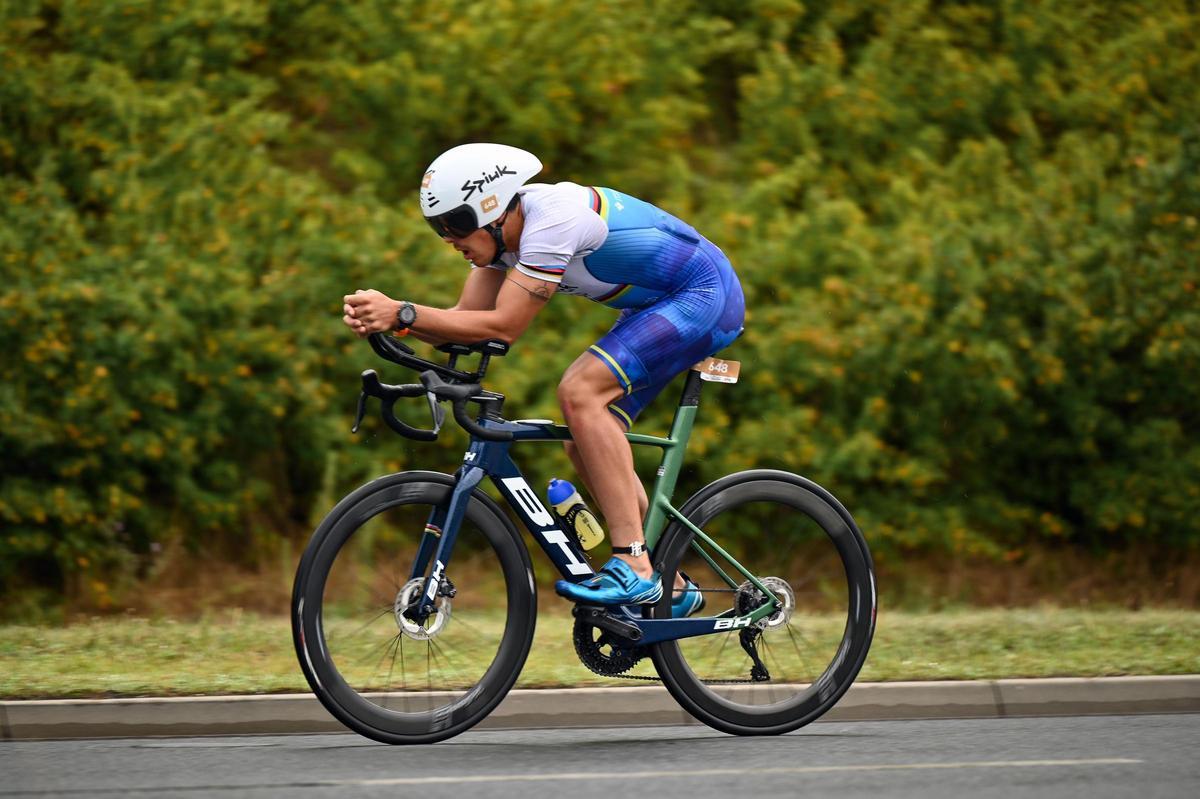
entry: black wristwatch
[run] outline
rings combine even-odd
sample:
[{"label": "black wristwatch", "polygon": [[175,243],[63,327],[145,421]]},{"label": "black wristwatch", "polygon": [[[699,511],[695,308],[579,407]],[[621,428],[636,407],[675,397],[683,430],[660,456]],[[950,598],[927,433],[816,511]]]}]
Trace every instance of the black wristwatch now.
[{"label": "black wristwatch", "polygon": [[415,307],[412,303],[406,301],[401,303],[397,311],[394,329],[399,330],[404,330],[410,328],[415,322],[417,318],[417,313]]}]

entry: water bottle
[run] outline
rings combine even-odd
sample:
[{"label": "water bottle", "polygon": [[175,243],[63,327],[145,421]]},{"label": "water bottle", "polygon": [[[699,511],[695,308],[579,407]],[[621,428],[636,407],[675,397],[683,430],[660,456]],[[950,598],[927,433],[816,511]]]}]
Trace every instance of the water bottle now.
[{"label": "water bottle", "polygon": [[591,550],[604,540],[604,532],[594,514],[589,510],[576,489],[570,482],[556,478],[549,481],[548,498],[555,511],[564,521],[568,532],[574,534],[582,547],[586,550]]}]

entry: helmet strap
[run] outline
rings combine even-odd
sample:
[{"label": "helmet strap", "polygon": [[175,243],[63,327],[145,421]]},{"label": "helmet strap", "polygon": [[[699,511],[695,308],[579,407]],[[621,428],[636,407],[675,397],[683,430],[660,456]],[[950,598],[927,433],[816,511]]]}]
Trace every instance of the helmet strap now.
[{"label": "helmet strap", "polygon": [[495,265],[500,263],[501,257],[506,251],[506,247],[503,238],[503,224],[508,212],[496,222],[486,228],[491,235],[496,246],[496,252],[492,264]]},{"label": "helmet strap", "polygon": [[509,214],[516,208],[519,203],[521,195],[516,193],[509,203],[503,215],[495,222],[487,227],[491,235],[496,246],[496,252],[491,265],[496,265],[500,263],[501,257],[507,250],[503,238],[503,226]]}]

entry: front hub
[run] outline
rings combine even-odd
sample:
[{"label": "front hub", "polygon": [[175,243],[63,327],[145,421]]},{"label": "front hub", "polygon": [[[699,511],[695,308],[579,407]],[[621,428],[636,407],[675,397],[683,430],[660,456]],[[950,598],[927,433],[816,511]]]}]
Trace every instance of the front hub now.
[{"label": "front hub", "polygon": [[437,599],[434,612],[421,622],[407,617],[404,612],[420,602],[425,582],[423,578],[414,578],[404,585],[396,596],[393,607],[393,612],[397,625],[403,634],[415,640],[429,640],[435,638],[449,621],[451,613],[451,601],[449,596],[441,595]]}]

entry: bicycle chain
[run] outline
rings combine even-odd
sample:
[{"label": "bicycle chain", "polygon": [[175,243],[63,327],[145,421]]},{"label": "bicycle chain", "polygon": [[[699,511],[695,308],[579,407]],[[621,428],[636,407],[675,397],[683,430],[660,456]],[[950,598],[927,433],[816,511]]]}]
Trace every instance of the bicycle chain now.
[{"label": "bicycle chain", "polygon": [[[713,679],[701,680],[704,685],[746,684],[761,684],[761,681],[749,679],[742,680],[730,679],[725,679],[719,680]],[[603,675],[615,678],[631,680],[651,681],[662,682],[661,677],[653,676],[630,675],[624,674],[619,674],[615,675]]]},{"label": "bicycle chain", "polygon": [[[577,619],[572,633],[577,655],[584,666],[599,676],[637,681],[662,682],[662,677],[625,674],[649,655],[645,647],[622,648],[607,631],[601,631],[600,640],[594,639],[592,631],[598,629]],[[700,681],[707,685],[740,684],[754,684],[762,681],[751,679],[712,679]],[[611,654],[605,654],[600,648],[609,645]]]},{"label": "bicycle chain", "polygon": [[[627,647],[621,646],[620,638],[606,631],[602,631],[599,640],[594,639],[592,631],[598,629],[577,619],[572,633],[577,654],[584,666],[599,676],[628,680],[662,682],[661,677],[625,674],[649,655],[648,651],[641,646]],[[735,606],[740,614],[748,613],[763,602],[762,593],[744,585],[736,589],[704,589],[706,593],[736,593]],[[747,679],[720,679],[700,680],[705,685],[756,684],[763,682],[761,678],[754,680],[753,675]],[[601,646],[610,646],[610,655],[601,651]]]}]

